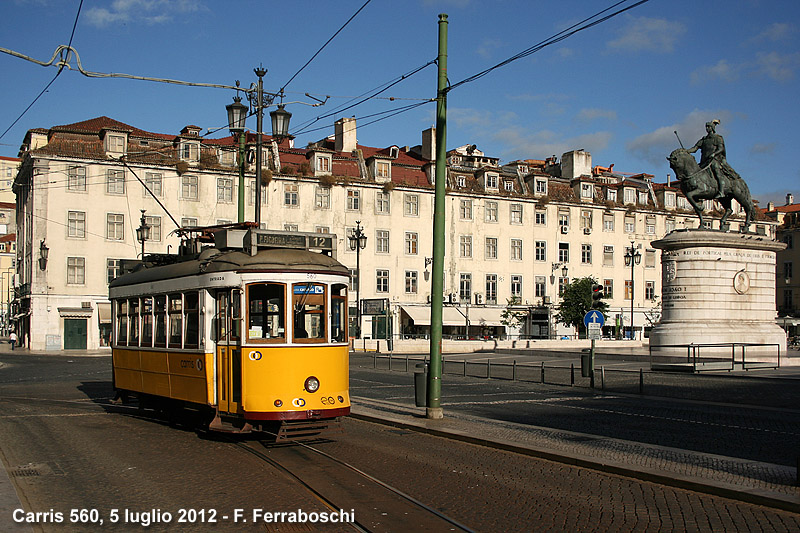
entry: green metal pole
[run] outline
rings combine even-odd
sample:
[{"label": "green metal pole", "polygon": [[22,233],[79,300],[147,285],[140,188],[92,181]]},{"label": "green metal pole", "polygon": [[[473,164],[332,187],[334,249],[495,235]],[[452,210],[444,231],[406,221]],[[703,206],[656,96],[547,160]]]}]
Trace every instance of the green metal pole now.
[{"label": "green metal pole", "polygon": [[245,222],[245,156],[246,136],[246,132],[242,131],[239,135],[239,174],[238,197],[238,222],[240,223]]},{"label": "green metal pole", "polygon": [[446,148],[447,53],[447,33],[448,23],[446,14],[439,14],[439,20],[437,105],[435,171],[435,191],[433,237],[433,250],[431,304],[431,322],[430,365],[428,379],[426,417],[430,419],[439,419],[443,417],[443,411],[441,405],[442,345],[443,278],[444,268],[445,236]]}]

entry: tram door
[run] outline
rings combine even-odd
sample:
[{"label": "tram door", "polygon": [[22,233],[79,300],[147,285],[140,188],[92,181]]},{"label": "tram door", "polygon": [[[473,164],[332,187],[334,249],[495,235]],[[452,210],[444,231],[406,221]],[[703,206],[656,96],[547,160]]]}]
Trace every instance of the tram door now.
[{"label": "tram door", "polygon": [[217,291],[215,302],[215,328],[217,347],[217,374],[216,378],[217,386],[217,401],[220,412],[235,413],[239,412],[241,407],[242,387],[241,312],[241,294],[238,289]]}]

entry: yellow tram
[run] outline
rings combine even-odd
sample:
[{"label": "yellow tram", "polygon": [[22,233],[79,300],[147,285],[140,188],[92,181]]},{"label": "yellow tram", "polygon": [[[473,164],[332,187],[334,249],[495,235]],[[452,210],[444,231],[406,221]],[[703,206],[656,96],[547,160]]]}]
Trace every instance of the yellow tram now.
[{"label": "yellow tram", "polygon": [[141,401],[154,400],[174,406],[186,406],[208,413],[211,430],[240,432],[263,431],[276,435],[278,439],[305,437],[319,433],[350,412],[347,319],[348,269],[335,259],[335,235],[261,230],[224,229],[215,234],[216,245],[169,264],[142,269],[117,277],[110,285],[114,327],[112,347],[114,388],[122,395],[136,394]]}]

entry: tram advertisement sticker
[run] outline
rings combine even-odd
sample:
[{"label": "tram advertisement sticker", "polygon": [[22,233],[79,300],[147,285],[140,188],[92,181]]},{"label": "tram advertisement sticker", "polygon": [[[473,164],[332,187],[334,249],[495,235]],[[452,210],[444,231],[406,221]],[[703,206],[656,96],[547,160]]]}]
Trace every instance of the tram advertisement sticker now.
[{"label": "tram advertisement sticker", "polygon": [[312,294],[324,294],[324,286],[315,284],[298,284],[293,286],[293,294],[297,295]]}]

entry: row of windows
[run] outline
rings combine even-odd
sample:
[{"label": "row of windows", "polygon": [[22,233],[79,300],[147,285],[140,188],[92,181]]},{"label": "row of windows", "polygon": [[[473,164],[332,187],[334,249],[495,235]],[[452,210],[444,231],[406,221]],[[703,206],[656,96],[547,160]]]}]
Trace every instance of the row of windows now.
[{"label": "row of windows", "polygon": [[[67,236],[71,238],[86,238],[87,232],[87,216],[85,211],[67,211]],[[125,215],[117,213],[108,213],[106,216],[105,239],[114,240],[125,241],[125,236],[124,230],[125,226]],[[146,216],[145,221],[149,228],[149,233],[147,237],[147,241],[161,242],[162,238],[162,224],[160,216]],[[197,218],[193,217],[185,217],[180,220],[183,227],[193,227],[197,226],[198,222]]]},{"label": "row of windows", "polygon": [[[485,303],[498,304],[498,274],[485,274]],[[463,301],[471,301],[472,295],[472,273],[459,273],[459,298]],[[406,270],[404,274],[405,294],[419,294],[419,272],[414,270]],[[375,271],[376,276],[375,293],[389,293],[390,281],[390,271],[386,269],[379,269]],[[510,275],[510,297],[523,298],[523,275]],[[547,276],[534,276],[534,297],[547,297]],[[645,299],[654,301],[656,288],[655,281],[646,281],[644,292]],[[603,279],[604,296],[609,299],[613,298],[613,279]],[[559,289],[557,294],[561,295],[569,282],[569,277],[558,277],[558,283]],[[631,300],[631,280],[625,280],[625,299]],[[356,271],[351,271],[351,290],[355,290],[358,283]]]},{"label": "row of windows", "polygon": [[189,292],[115,300],[116,336],[116,344],[121,346],[164,347],[183,349],[197,349],[200,345],[200,308],[198,291],[187,291]]}]

